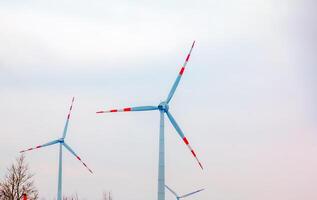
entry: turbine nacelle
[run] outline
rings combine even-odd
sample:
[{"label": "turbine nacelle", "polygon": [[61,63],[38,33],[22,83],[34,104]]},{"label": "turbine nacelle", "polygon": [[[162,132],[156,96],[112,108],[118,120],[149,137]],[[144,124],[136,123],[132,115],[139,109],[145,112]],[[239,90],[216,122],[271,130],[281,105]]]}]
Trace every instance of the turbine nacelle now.
[{"label": "turbine nacelle", "polygon": [[167,112],[169,109],[169,104],[168,106],[167,102],[164,101],[162,102],[158,105],[158,109],[162,111]]},{"label": "turbine nacelle", "polygon": [[64,143],[64,138],[61,138],[59,139],[58,140],[59,143]]}]

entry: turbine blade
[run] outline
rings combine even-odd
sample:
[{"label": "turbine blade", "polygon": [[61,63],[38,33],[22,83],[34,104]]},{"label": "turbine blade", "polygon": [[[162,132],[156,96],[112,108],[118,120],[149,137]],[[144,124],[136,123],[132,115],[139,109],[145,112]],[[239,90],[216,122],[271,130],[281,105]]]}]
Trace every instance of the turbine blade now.
[{"label": "turbine blade", "polygon": [[165,186],[169,191],[175,195],[175,197],[179,197],[178,194],[169,187],[166,185]]},{"label": "turbine blade", "polygon": [[186,66],[188,62],[192,51],[195,44],[195,40],[192,44],[191,48],[189,52],[181,69],[179,72],[179,73],[172,87],[166,100],[167,103],[169,103],[173,96],[176,90],[179,83],[184,72]]},{"label": "turbine blade", "polygon": [[203,168],[203,167],[196,154],[190,145],[182,130],[181,130],[179,126],[169,111],[166,111],[166,113],[170,121],[174,127],[177,132],[180,136],[189,149],[201,168],[202,170]]},{"label": "turbine blade", "polygon": [[39,145],[35,147],[30,148],[25,150],[20,151],[20,153],[23,153],[24,152],[33,150],[48,146],[55,144],[59,142],[59,140],[53,140],[53,141],[40,145]]},{"label": "turbine blade", "polygon": [[71,147],[64,142],[63,144],[66,149],[70,151],[70,153],[71,153],[83,164],[86,169],[89,169],[87,170],[91,173],[94,173],[92,171],[81,159],[74,151]]},{"label": "turbine blade", "polygon": [[123,112],[138,111],[145,111],[156,110],[159,108],[156,106],[140,106],[136,107],[128,107],[121,109],[113,109],[104,111],[100,111],[96,112],[97,114],[104,113],[119,112]]},{"label": "turbine blade", "polygon": [[70,117],[73,105],[74,100],[74,96],[72,99],[71,106],[70,106],[66,121],[63,132],[63,137],[61,138],[65,138],[66,136],[67,131]]},{"label": "turbine blade", "polygon": [[201,189],[199,190],[198,190],[194,192],[189,193],[181,196],[179,197],[182,198],[187,197],[199,192],[203,191],[205,189]]}]

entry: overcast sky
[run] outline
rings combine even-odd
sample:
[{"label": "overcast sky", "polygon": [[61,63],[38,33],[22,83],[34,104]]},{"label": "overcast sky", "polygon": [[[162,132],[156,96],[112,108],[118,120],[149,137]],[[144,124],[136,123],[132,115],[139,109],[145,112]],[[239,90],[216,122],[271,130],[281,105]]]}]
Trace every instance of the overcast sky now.
[{"label": "overcast sky", "polygon": [[[112,191],[114,199],[143,200],[156,199],[159,125],[159,112],[95,114],[97,110],[142,105],[157,105],[166,98],[193,40],[197,40],[196,45],[178,89],[170,105],[170,110],[182,128],[205,167],[204,171],[200,170],[190,153],[168,121],[166,119],[166,183],[181,194],[204,187],[205,191],[187,199],[216,200],[317,200],[317,134],[316,41],[317,29],[316,2],[307,0],[287,0],[163,1],[84,1],[80,0],[52,1],[45,0],[23,1],[14,0],[0,2],[0,158],[0,178],[4,177],[7,168],[19,154],[20,150],[56,139],[61,136],[72,95],[76,97],[66,140],[94,172],[93,176],[69,153],[64,151],[63,193],[68,195],[76,193],[85,199],[100,199],[103,191]],[[58,146],[52,146],[28,153],[26,157],[35,179],[41,197],[52,200],[57,194]],[[166,190],[166,200],[172,200],[173,196]]]}]

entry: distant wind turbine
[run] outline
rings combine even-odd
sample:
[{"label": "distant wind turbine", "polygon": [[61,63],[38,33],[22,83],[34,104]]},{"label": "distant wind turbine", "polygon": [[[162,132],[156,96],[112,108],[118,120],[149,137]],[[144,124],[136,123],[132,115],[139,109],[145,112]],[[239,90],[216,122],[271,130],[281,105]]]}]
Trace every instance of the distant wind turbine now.
[{"label": "distant wind turbine", "polygon": [[192,195],[199,192],[203,191],[205,189],[201,189],[187,194],[179,196],[178,194],[169,187],[166,185],[164,186],[172,193],[172,195],[173,193],[176,198],[176,200],[181,200],[179,199],[184,198]]},{"label": "distant wind turbine", "polygon": [[30,148],[26,150],[20,151],[20,153],[37,149],[44,147],[45,147],[59,143],[59,162],[58,179],[58,183],[57,200],[62,200],[62,148],[63,146],[72,154],[88,169],[90,173],[93,173],[88,167],[75,152],[65,141],[65,139],[67,132],[68,126],[72,108],[73,107],[74,97],[73,97],[72,101],[64,128],[63,132],[62,137],[56,140],[46,143],[42,145],[37,146],[33,148]]},{"label": "distant wind turbine", "polygon": [[175,92],[183,74],[186,66],[188,62],[195,43],[194,41],[184,63],[180,70],[176,79],[165,101],[163,101],[157,106],[146,106],[132,107],[128,107],[121,109],[114,109],[103,111],[99,111],[96,113],[103,113],[122,112],[139,111],[143,111],[160,110],[160,125],[159,148],[159,159],[158,182],[158,200],[165,200],[165,155],[164,132],[164,114],[166,114],[172,124],[183,141],[187,146],[194,157],[197,161],[202,170],[203,169],[202,165],[198,159],[196,154],[190,145],[182,130],[181,129],[170,112],[169,111],[169,104]]}]

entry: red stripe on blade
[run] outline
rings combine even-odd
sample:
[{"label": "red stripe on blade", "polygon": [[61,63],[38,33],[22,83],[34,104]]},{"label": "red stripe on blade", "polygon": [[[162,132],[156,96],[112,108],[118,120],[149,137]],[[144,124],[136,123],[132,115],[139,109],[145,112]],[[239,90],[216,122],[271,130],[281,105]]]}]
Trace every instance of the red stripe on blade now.
[{"label": "red stripe on blade", "polygon": [[203,167],[201,163],[199,161],[199,164],[201,168],[202,170],[203,168]]},{"label": "red stripe on blade", "polygon": [[77,158],[78,160],[82,160],[81,159],[78,155]]},{"label": "red stripe on blade", "polygon": [[36,146],[36,148],[40,148],[42,146],[40,145],[38,146]]},{"label": "red stripe on blade", "polygon": [[184,72],[185,68],[183,67],[182,67],[179,73],[179,75],[182,75]]},{"label": "red stripe on blade", "polygon": [[195,158],[196,156],[196,155],[194,151],[192,149],[191,152],[192,153]]},{"label": "red stripe on blade", "polygon": [[131,108],[124,108],[123,110],[124,112],[131,111]]},{"label": "red stripe on blade", "polygon": [[186,137],[184,137],[183,140],[187,146],[189,143]]},{"label": "red stripe on blade", "polygon": [[96,113],[100,114],[98,113],[104,113],[104,111],[97,111]]},{"label": "red stripe on blade", "polygon": [[114,110],[110,110],[110,112],[117,112],[119,110],[116,109],[112,109]]},{"label": "red stripe on blade", "polygon": [[186,61],[187,63],[190,57],[190,54],[189,53],[186,59]]}]

